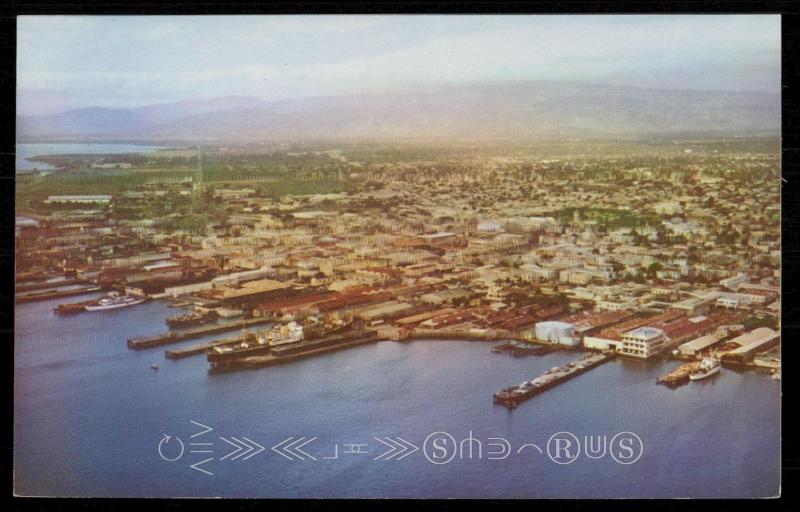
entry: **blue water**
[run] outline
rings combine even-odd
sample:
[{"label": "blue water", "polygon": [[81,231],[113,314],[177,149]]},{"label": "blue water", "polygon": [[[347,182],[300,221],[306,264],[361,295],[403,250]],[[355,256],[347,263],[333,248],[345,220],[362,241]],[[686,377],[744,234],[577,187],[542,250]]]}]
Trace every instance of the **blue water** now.
[{"label": "blue water", "polygon": [[[621,361],[610,362],[542,394],[511,412],[492,403],[491,393],[578,357],[564,352],[519,359],[491,353],[489,343],[448,341],[382,342],[276,367],[225,374],[209,374],[203,356],[174,361],[163,359],[163,347],[139,352],[126,349],[125,338],[164,331],[164,319],[177,311],[157,302],[114,311],[58,317],[50,312],[59,300],[18,305],[15,312],[15,490],[20,495],[79,496],[367,497],[580,498],[609,497],[758,497],[779,493],[780,421],[780,385],[767,376],[726,370],[714,378],[673,390],[654,384],[656,377],[674,367],[676,363]],[[595,461],[582,456],[569,465],[559,465],[530,447],[517,455],[520,446],[531,442],[544,449],[551,434],[566,430],[578,436],[635,432],[644,446],[640,460],[625,466],[607,456]],[[470,432],[483,443],[483,459],[458,457],[446,464],[432,464],[420,450],[400,460],[372,460],[388,449],[372,437],[397,436],[421,448],[428,434],[443,430],[461,442]],[[301,448],[318,460],[289,460],[268,449],[290,436],[317,439]],[[267,449],[248,459],[221,458],[234,450],[219,437],[253,440]],[[165,433],[178,438],[185,444],[184,454],[174,463],[160,458],[157,445]],[[513,451],[504,461],[487,459],[489,437],[508,439]],[[163,445],[166,459],[180,455],[175,437]],[[212,454],[188,453],[191,441],[215,443],[195,450],[211,449]],[[348,445],[365,443],[368,454],[345,454]],[[204,431],[190,420],[215,429],[194,438],[189,436]],[[214,459],[200,465],[209,475],[188,467],[208,458]],[[157,372],[149,368],[155,361],[161,365]]]},{"label": "blue water", "polygon": [[156,146],[125,144],[95,143],[17,143],[16,148],[16,168],[17,172],[37,169],[42,170],[51,170],[55,168],[51,165],[43,162],[34,162],[27,159],[37,156],[78,154],[122,154],[148,152],[164,148]]}]

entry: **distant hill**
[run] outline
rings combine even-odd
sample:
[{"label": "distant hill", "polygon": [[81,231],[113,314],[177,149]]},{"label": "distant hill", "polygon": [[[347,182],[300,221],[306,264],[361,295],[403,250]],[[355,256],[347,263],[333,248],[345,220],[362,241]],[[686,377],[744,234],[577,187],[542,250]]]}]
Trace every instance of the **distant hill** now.
[{"label": "distant hill", "polygon": [[562,135],[632,135],[652,133],[707,132],[739,134],[780,130],[780,96],[756,92],[668,90],[598,85],[533,82],[508,83],[453,86],[414,92],[302,98],[268,102],[250,98],[227,98],[124,109],[89,108],[42,116],[21,116],[17,118],[18,139],[43,139],[61,137],[121,138],[149,140],[223,140],[244,142],[271,139],[392,138],[445,137],[472,138]]}]

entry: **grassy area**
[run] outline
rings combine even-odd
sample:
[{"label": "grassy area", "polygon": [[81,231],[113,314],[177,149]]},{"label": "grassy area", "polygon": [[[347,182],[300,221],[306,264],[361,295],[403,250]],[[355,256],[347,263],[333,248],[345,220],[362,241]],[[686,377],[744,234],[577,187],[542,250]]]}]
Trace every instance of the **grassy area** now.
[{"label": "grassy area", "polygon": [[347,186],[346,182],[339,180],[310,180],[308,181],[283,181],[261,184],[258,188],[263,195],[274,198],[278,198],[284,195],[301,195],[316,194],[337,193],[347,190]]}]

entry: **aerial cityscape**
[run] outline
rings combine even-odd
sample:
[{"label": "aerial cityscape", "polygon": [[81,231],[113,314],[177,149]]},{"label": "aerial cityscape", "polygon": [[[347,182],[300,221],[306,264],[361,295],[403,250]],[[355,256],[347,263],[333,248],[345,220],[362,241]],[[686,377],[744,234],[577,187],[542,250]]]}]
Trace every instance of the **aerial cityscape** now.
[{"label": "aerial cityscape", "polygon": [[[107,102],[93,90],[115,72],[109,59],[126,50],[94,40],[96,82],[84,84],[43,57],[37,35],[62,23],[64,44],[86,58],[67,25],[85,23],[89,39],[103,28],[145,31],[142,48],[192,27],[224,20],[25,17],[20,20],[20,88],[17,110],[15,349],[15,485],[17,494],[38,496],[409,497],[531,498],[774,497],[780,494],[781,263],[780,17],[720,16],[701,21],[689,16],[587,17],[600,35],[628,26],[642,53],[616,59],[635,69],[659,46],[705,22],[710,53],[719,60],[696,84],[613,79],[634,73],[608,64],[610,76],[583,75],[580,66],[559,77],[488,69],[493,81],[472,74],[468,59],[436,74],[437,57],[420,66],[434,77],[412,86],[387,71],[398,91],[376,81],[381,57],[399,66],[420,47],[395,48],[394,32],[431,31],[431,48],[460,50],[457,34],[496,40],[503,27],[551,37],[580,28],[568,17],[430,18],[412,30],[410,17],[335,17],[253,20],[273,38],[338,33],[382,42],[369,52],[335,39],[354,58],[353,72],[366,60],[368,89],[315,89],[291,71],[263,96],[243,87],[204,101],[175,85],[176,97],[139,97],[139,87],[110,90]],[[729,27],[768,27],[764,40],[724,41]],[[337,59],[320,49],[319,80],[340,84]],[[690,76],[702,60],[653,68],[652,80],[673,71]],[[50,72],[63,80],[63,92],[36,83]],[[550,66],[568,60],[569,47],[538,63]],[[743,66],[761,71],[761,81],[741,78]],[[200,68],[177,70],[189,76],[205,76]],[[223,64],[214,80],[226,82]],[[604,51],[617,55],[611,38]]]}]

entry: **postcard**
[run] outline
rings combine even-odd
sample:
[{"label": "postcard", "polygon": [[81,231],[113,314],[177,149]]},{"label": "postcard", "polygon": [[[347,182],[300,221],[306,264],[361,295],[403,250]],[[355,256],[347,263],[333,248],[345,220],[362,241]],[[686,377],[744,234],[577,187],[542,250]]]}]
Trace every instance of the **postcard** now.
[{"label": "postcard", "polygon": [[780,15],[341,15],[157,16],[27,15],[18,17],[17,49],[14,391],[14,491],[17,496],[184,498],[775,498],[781,495],[781,24]]}]

